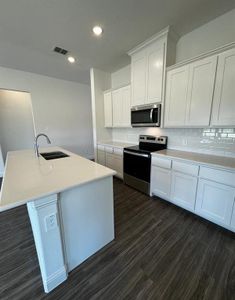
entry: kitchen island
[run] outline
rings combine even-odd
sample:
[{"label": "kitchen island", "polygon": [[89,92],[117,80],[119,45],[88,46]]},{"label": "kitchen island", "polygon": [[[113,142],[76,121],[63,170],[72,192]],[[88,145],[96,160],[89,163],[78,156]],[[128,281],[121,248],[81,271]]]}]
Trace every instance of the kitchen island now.
[{"label": "kitchen island", "polygon": [[61,283],[68,277],[68,273],[104,246],[114,239],[113,192],[113,183],[112,178],[116,172],[77,155],[59,147],[42,148],[40,152],[61,151],[69,156],[58,159],[47,160],[42,157],[37,158],[33,150],[13,151],[8,153],[0,199],[0,212],[22,205],[26,204],[31,222],[43,283],[45,292],[49,292]]}]

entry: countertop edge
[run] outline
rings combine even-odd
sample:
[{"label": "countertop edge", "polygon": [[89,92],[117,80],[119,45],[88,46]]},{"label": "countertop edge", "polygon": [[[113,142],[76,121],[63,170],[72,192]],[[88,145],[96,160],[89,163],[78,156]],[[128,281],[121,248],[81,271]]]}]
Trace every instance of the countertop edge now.
[{"label": "countertop edge", "polygon": [[[104,173],[106,174],[99,175],[90,179],[85,179],[75,184],[72,184],[65,187],[53,189],[45,192],[39,193],[35,196],[35,195],[31,197],[27,197],[23,199],[16,200],[16,202],[8,204],[1,204],[2,195],[4,184],[5,178],[6,180],[5,175],[3,178],[1,191],[0,189],[0,213],[25,204],[31,201],[33,201],[53,194],[57,194],[70,189],[84,185],[88,183],[96,181],[107,177],[114,176],[117,172],[113,170],[106,167],[104,167],[108,170]],[[49,148],[41,148],[42,153],[48,151],[62,151],[66,153],[70,156],[80,156],[72,152],[61,147],[51,147]],[[10,153],[16,153],[24,151],[24,150],[21,150],[17,151],[11,151],[7,153],[7,157],[5,166],[4,171],[4,176],[7,172],[8,166],[8,164]],[[26,152],[32,149],[25,149]],[[81,158],[89,160],[86,158],[82,157]]]},{"label": "countertop edge", "polygon": [[[133,143],[129,143],[118,141],[101,141],[97,142],[97,145],[108,146],[117,148],[124,149],[126,147],[134,146],[138,144],[136,143],[137,144]],[[125,146],[123,145],[118,145],[119,142],[121,144],[125,144]],[[116,145],[115,145],[112,143],[117,143]]]},{"label": "countertop edge", "polygon": [[[209,166],[215,168],[217,168],[227,170],[234,172],[235,172],[235,167],[225,166],[221,164],[216,164],[208,162],[203,162],[203,161],[186,158],[176,157],[178,156],[171,155],[155,152],[154,153],[153,151],[152,156],[160,156],[166,158],[179,160],[183,161],[192,162],[198,165]],[[193,152],[189,152],[189,153],[196,154],[204,155],[205,154]],[[174,151],[173,149],[168,149],[173,151]],[[176,150],[175,151],[179,151],[180,150]],[[223,156],[220,157],[223,158]],[[228,158],[230,157],[225,157]]]},{"label": "countertop edge", "polygon": [[69,186],[61,190],[57,190],[51,191],[47,193],[43,193],[39,195],[36,197],[31,198],[27,198],[23,200],[9,205],[1,206],[0,207],[0,213],[26,204],[29,202],[45,197],[55,194],[58,194],[68,190],[71,189],[96,181],[102,179],[112,176],[114,176],[117,172],[115,171],[113,171],[108,174],[89,180],[84,181],[84,182]]}]

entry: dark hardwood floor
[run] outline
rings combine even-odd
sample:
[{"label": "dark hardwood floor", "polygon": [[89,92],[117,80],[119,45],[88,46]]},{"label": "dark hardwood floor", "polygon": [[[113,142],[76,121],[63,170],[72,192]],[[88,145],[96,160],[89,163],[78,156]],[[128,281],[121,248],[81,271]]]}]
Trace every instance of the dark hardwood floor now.
[{"label": "dark hardwood floor", "polygon": [[43,292],[39,268],[31,230],[27,213],[25,206],[0,214],[0,299],[25,299],[87,299],[162,299],[167,300],[200,299],[217,300],[235,299],[235,235],[182,209],[156,198],[152,199],[126,186],[121,181],[114,179],[116,239],[69,274],[68,280],[48,295]]}]

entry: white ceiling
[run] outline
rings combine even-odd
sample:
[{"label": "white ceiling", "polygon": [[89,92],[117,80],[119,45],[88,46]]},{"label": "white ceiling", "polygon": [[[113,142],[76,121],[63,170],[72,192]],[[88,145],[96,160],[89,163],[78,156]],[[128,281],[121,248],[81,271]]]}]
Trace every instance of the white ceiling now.
[{"label": "white ceiling", "polygon": [[[89,83],[89,68],[94,67],[109,71],[113,71],[130,62],[126,52],[147,38],[156,33],[168,25],[172,25],[173,29],[180,35],[184,34],[233,8],[235,4],[235,0],[62,0],[1,0],[0,7],[0,65],[3,66],[84,83]],[[78,59],[78,63],[70,66],[62,56],[53,52],[54,45],[70,50]],[[94,24],[101,24],[105,32],[101,38],[94,37],[91,32]]]}]

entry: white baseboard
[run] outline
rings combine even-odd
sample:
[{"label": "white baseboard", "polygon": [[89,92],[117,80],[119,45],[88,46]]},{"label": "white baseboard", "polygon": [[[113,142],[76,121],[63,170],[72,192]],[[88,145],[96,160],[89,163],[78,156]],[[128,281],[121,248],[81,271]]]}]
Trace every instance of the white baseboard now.
[{"label": "white baseboard", "polygon": [[58,286],[59,285],[68,278],[66,267],[65,266],[61,268],[56,272],[48,277],[47,279],[43,280],[43,284],[45,292],[48,293]]}]

